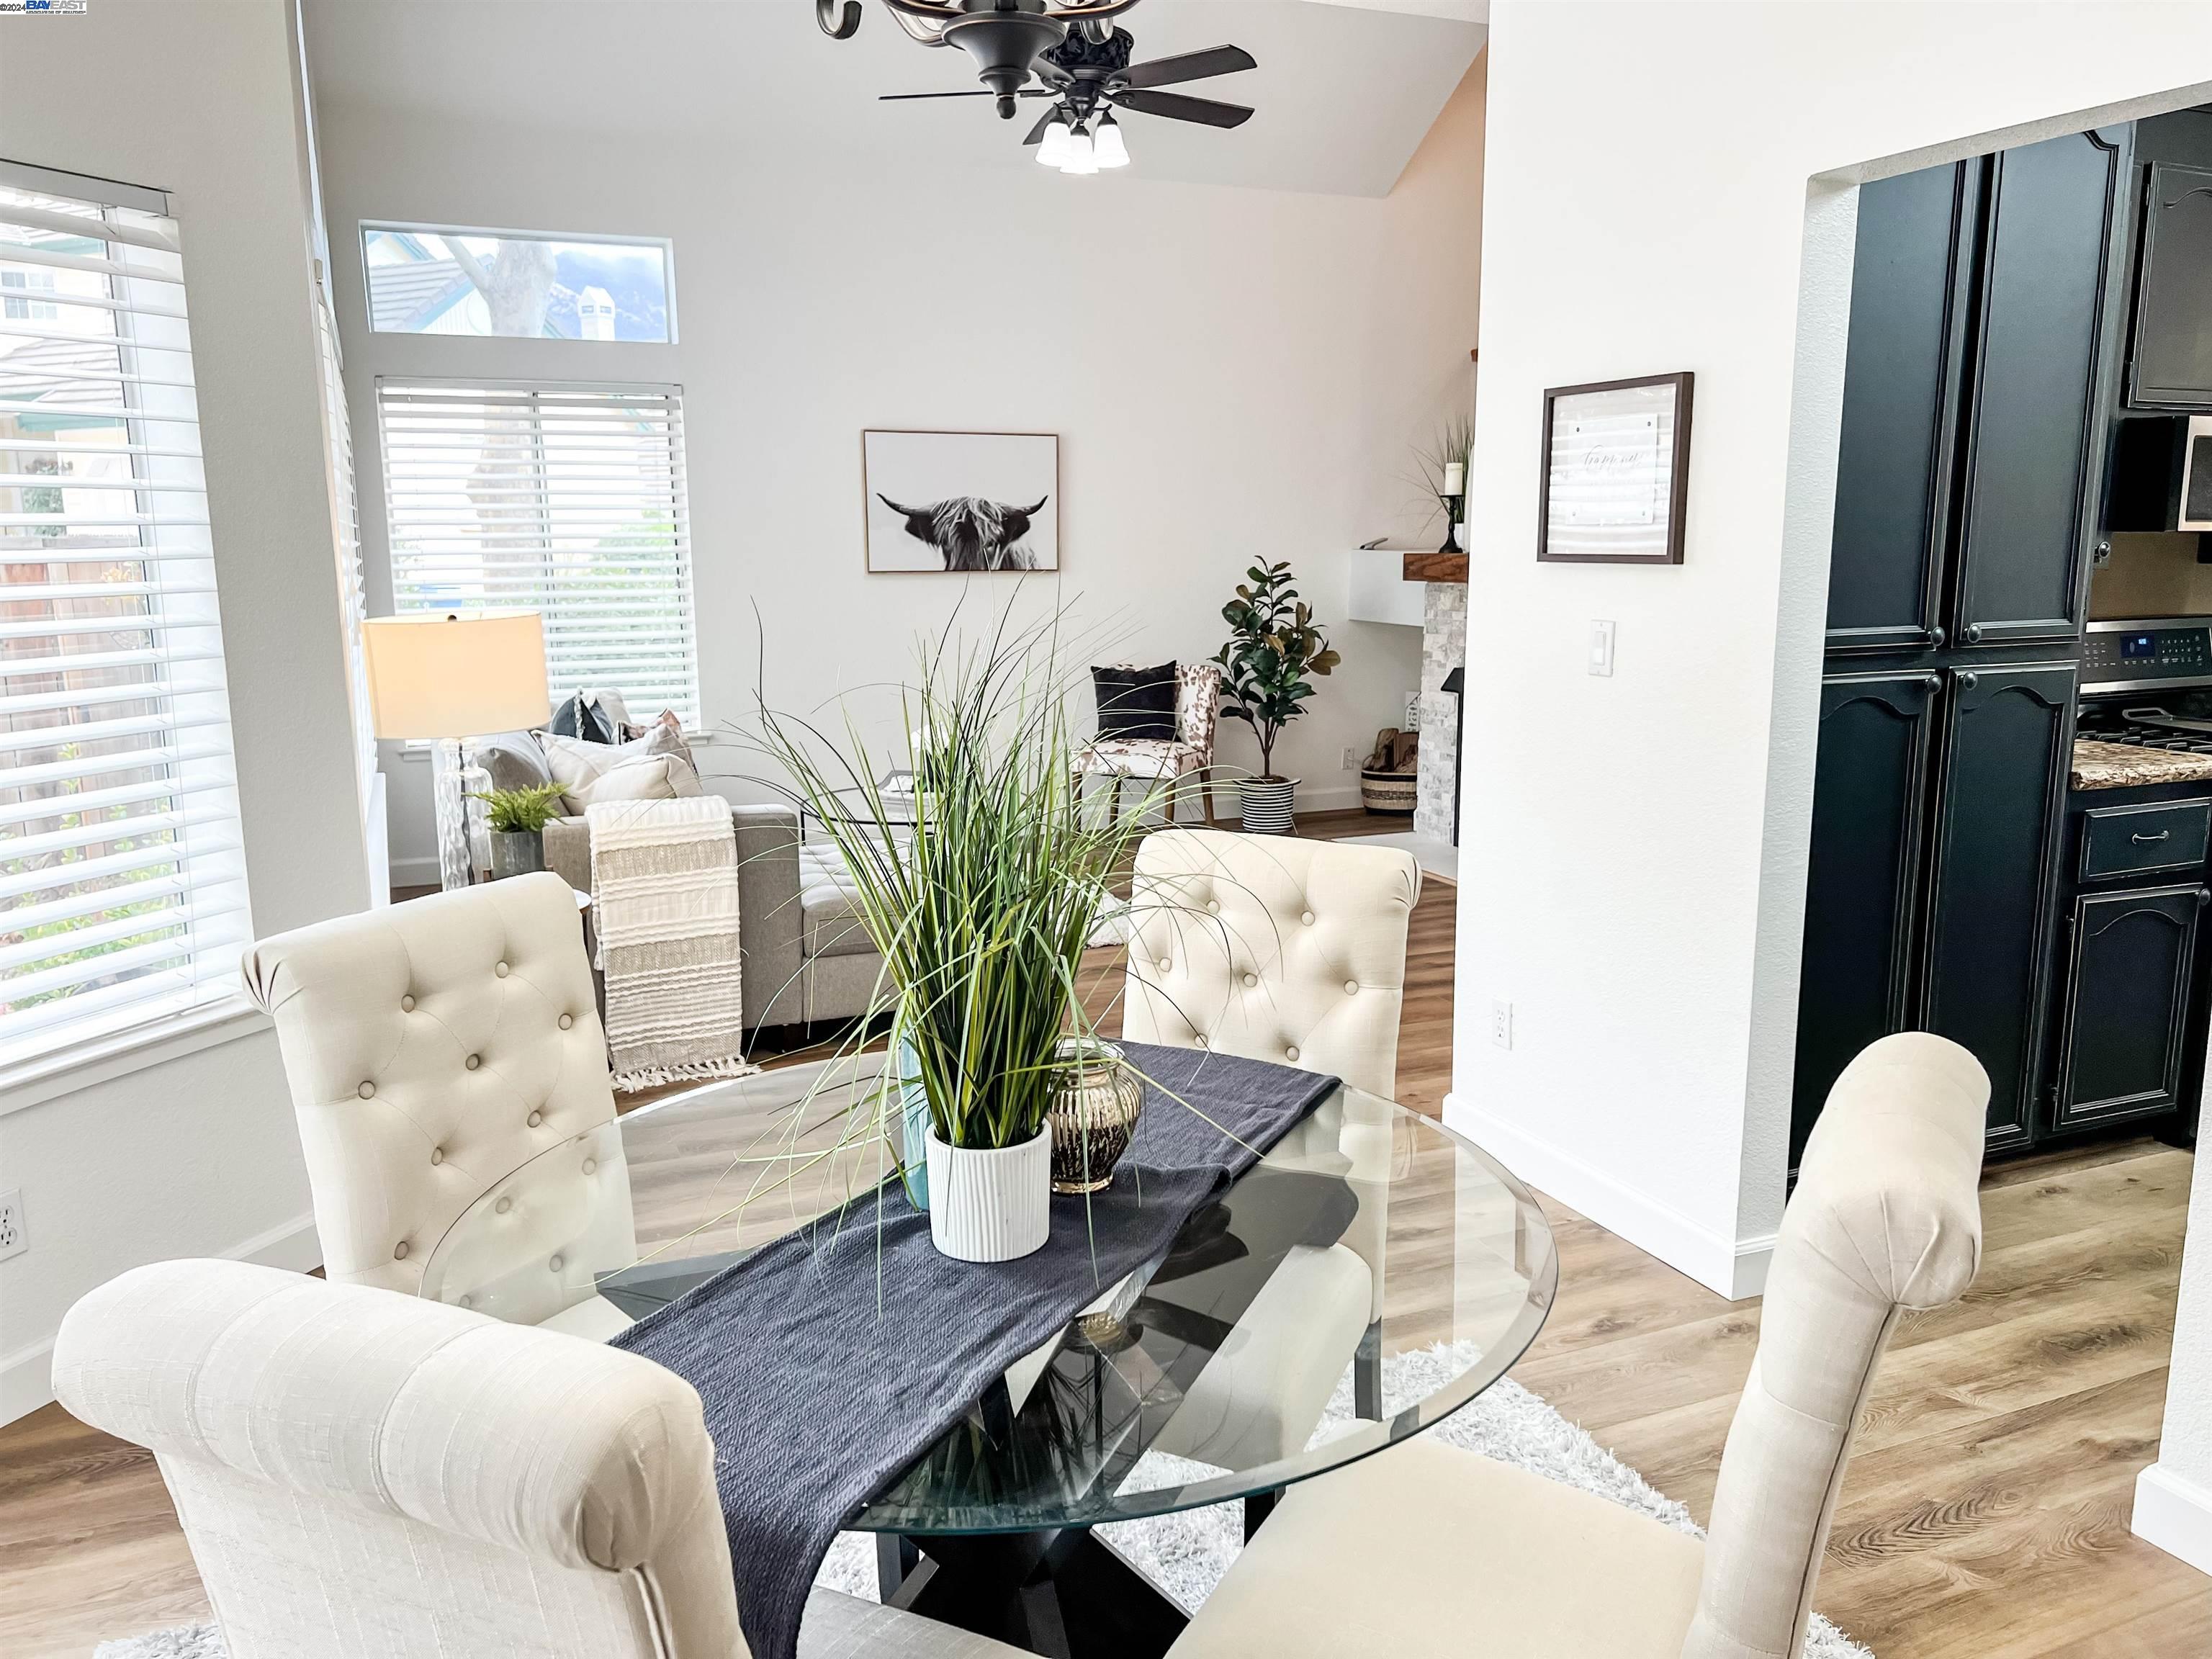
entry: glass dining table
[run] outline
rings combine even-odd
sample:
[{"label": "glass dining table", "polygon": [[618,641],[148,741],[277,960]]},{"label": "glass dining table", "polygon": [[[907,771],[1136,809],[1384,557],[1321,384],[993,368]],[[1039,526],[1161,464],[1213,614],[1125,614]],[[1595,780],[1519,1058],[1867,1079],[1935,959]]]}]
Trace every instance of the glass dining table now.
[{"label": "glass dining table", "polygon": [[[1049,1343],[992,1380],[974,1405],[846,1523],[874,1537],[878,1591],[884,1600],[1042,1654],[1139,1656],[1164,1652],[1188,1615],[1136,1562],[1126,1527],[1103,1539],[1092,1529],[1212,1504],[1241,1503],[1248,1537],[1285,1489],[1418,1434],[1474,1400],[1520,1357],[1541,1326],[1558,1285],[1553,1234],[1528,1188],[1480,1149],[1437,1122],[1385,1099],[1340,1085],[1256,1164],[1193,1213],[1158,1257],[1108,1287]],[[427,1261],[423,1293],[496,1316],[605,1339],[737,1262],[764,1243],[854,1204],[896,1171],[896,1115],[875,1110],[882,1055],[797,1065],[672,1096],[550,1146],[489,1187],[447,1231]]]}]

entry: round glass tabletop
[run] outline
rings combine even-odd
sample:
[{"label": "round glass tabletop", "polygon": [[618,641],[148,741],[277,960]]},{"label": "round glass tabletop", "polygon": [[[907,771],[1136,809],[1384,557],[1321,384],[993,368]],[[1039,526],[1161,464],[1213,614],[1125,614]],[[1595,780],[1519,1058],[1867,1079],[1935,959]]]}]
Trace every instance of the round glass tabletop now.
[{"label": "round glass tabletop", "polygon": [[[1558,1279],[1551,1231],[1528,1189],[1488,1156],[1440,1124],[1377,1097],[1340,1086],[1253,1168],[1194,1213],[1159,1257],[1109,1286],[1053,1341],[1010,1367],[957,1424],[881,1491],[849,1527],[908,1534],[1030,1531],[1091,1525],[1269,1493],[1416,1434],[1471,1401],[1519,1358],[1547,1315]],[[602,1337],[675,1298],[757,1247],[871,1189],[890,1172],[892,1154],[878,1139],[853,1136],[850,1107],[878,1072],[880,1055],[784,1069],[670,1098],[551,1146],[489,1189],[449,1227],[427,1261],[424,1293],[503,1318]]]}]

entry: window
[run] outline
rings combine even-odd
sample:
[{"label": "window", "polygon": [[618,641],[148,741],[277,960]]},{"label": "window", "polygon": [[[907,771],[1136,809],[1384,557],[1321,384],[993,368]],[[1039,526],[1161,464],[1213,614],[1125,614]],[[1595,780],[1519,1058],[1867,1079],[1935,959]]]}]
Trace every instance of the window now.
[{"label": "window", "polygon": [[58,320],[58,307],[52,302],[28,298],[24,291],[52,290],[55,287],[54,274],[50,270],[15,270],[0,271],[0,294],[4,294],[4,304],[0,304],[0,315],[9,320]]},{"label": "window", "polygon": [[362,229],[370,325],[375,331],[661,343],[673,342],[672,255],[666,240],[597,237],[542,237],[447,227],[363,223]]},{"label": "window", "polygon": [[583,687],[618,690],[641,719],[668,708],[695,729],[699,704],[680,392],[675,387],[473,386],[379,380],[377,390],[395,607],[398,611],[524,608],[544,613],[551,697],[556,702]]},{"label": "window", "polygon": [[175,227],[161,195],[0,164],[0,288],[37,291],[40,300],[10,298],[0,319],[0,1069],[235,994],[237,957],[250,930],[182,270]]}]

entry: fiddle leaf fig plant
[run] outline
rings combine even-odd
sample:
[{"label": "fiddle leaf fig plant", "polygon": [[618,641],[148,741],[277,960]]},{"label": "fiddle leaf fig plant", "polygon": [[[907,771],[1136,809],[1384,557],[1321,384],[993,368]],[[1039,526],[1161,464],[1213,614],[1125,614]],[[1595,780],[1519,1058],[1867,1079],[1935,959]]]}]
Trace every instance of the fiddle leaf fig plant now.
[{"label": "fiddle leaf fig plant", "polygon": [[1341,658],[1327,642],[1309,605],[1299,598],[1288,562],[1251,567],[1222,612],[1232,632],[1214,659],[1224,668],[1222,714],[1251,726],[1261,749],[1262,780],[1277,781],[1271,756],[1282,729],[1303,713],[1301,705],[1316,694],[1312,678],[1328,676]]}]

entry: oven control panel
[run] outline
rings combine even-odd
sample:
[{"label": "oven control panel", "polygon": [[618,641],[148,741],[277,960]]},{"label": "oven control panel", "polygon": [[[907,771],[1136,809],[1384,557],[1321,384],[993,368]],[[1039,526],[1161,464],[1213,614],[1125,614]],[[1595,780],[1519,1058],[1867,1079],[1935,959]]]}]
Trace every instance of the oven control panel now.
[{"label": "oven control panel", "polygon": [[2087,693],[2160,685],[2212,684],[2212,619],[2177,618],[2154,621],[2092,623],[2085,637],[2081,671],[2082,692]]}]

